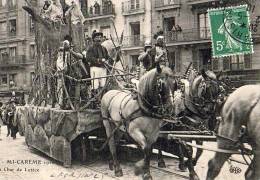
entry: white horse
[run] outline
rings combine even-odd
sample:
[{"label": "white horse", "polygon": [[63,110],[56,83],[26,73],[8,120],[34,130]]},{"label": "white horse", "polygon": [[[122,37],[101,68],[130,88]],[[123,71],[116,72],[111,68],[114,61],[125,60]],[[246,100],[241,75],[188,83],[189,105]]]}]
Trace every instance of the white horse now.
[{"label": "white horse", "polygon": [[[248,169],[245,174],[245,178],[248,180],[260,180],[260,116],[260,85],[248,85],[239,88],[232,93],[227,99],[222,110],[222,120],[220,123],[218,133],[219,137],[217,139],[218,144],[218,148],[222,149],[233,150],[238,150],[239,148],[238,144],[243,143],[239,140],[241,126],[245,126],[246,128],[247,139],[250,139],[249,143],[252,147],[254,153],[254,157]],[[215,179],[218,175],[224,163],[232,154],[228,154],[217,152],[214,157],[214,158],[209,161],[208,165],[207,180],[211,180]]]}]

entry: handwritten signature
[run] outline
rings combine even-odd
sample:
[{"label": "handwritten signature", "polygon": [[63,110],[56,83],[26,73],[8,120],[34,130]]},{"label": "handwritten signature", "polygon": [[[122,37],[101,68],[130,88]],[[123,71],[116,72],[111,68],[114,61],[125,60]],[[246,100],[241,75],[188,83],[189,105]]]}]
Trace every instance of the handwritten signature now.
[{"label": "handwritten signature", "polygon": [[98,179],[100,179],[98,180],[103,179],[103,174],[99,174],[91,172],[58,172],[60,173],[50,175],[50,177],[57,178],[70,179],[74,178],[72,179],[76,178],[74,179],[85,178]]}]

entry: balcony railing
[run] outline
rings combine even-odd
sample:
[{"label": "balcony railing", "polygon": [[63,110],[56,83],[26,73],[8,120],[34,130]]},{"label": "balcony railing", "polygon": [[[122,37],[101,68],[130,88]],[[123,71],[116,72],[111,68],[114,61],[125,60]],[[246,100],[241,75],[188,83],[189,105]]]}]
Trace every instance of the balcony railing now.
[{"label": "balcony railing", "polygon": [[15,37],[17,33],[16,31],[10,31],[9,33],[9,37]]},{"label": "balcony railing", "polygon": [[207,4],[214,2],[218,2],[221,0],[188,0],[187,3],[187,4],[192,5]]},{"label": "balcony railing", "polygon": [[206,40],[210,40],[210,32],[209,28],[199,28],[201,29],[195,28],[197,29],[184,29],[180,31],[170,31],[166,32],[166,43],[172,43],[184,41],[193,41]]},{"label": "balcony railing", "polygon": [[179,8],[181,3],[181,0],[156,0],[155,3],[155,7],[157,10],[170,9],[175,8]]},{"label": "balcony railing", "polygon": [[105,6],[100,6],[100,8],[96,9],[94,7],[90,7],[89,9],[89,13],[87,17],[88,18],[98,17],[110,15],[115,15],[115,8],[113,4]]},{"label": "balcony railing", "polygon": [[140,1],[140,3],[131,3],[131,1],[124,1],[126,2],[122,2],[122,14],[125,15],[129,15],[134,14],[143,13],[145,12],[144,1]]},{"label": "balcony railing", "polygon": [[26,59],[25,55],[13,56],[6,56],[2,55],[1,57],[0,55],[0,66],[4,66],[15,65],[25,64],[26,63]]},{"label": "balcony railing", "polygon": [[139,47],[144,45],[144,36],[142,35],[134,35],[130,36],[125,36],[123,40],[123,46],[124,48],[129,47]]},{"label": "balcony railing", "polygon": [[8,9],[10,10],[14,10],[17,9],[17,4],[12,4],[11,2],[13,2],[9,0],[8,2],[10,2],[8,5]]}]

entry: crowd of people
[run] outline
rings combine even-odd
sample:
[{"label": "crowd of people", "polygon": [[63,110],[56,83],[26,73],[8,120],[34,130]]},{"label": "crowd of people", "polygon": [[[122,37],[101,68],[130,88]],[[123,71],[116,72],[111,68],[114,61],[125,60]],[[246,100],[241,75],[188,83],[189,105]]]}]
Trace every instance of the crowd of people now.
[{"label": "crowd of people", "polygon": [[[81,79],[91,78],[91,80],[84,84],[87,86],[86,91],[82,95],[85,99],[89,99],[93,94],[96,95],[105,87],[108,73],[108,67],[105,65],[108,64],[113,67],[113,63],[120,61],[120,50],[119,45],[115,47],[116,51],[116,55],[112,57],[108,51],[107,47],[103,45],[104,41],[110,41],[106,38],[104,38],[103,33],[98,31],[94,30],[91,37],[92,43],[81,52],[77,52],[77,51],[73,49],[72,40],[70,35],[65,36],[61,46],[59,49],[58,56],[56,63],[57,73],[58,74],[57,85],[58,103],[63,110],[64,106],[65,93],[62,89],[63,85],[62,74],[66,74],[70,65],[68,58],[73,57],[80,64],[81,74]],[[164,39],[163,31],[160,31],[153,36],[156,42],[153,46],[150,40],[146,41],[144,47],[144,52],[141,53],[138,59],[140,66],[140,70],[137,80],[146,72],[157,66],[155,65],[165,66],[169,66],[168,54]]]}]

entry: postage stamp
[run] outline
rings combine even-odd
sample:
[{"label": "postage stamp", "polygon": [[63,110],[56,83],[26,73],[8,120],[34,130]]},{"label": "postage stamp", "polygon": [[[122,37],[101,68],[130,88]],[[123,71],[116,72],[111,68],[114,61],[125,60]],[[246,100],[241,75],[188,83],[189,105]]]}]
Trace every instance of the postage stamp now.
[{"label": "postage stamp", "polygon": [[229,7],[214,9],[209,9],[208,12],[211,35],[213,53],[213,57],[221,57],[234,55],[245,54],[253,54],[253,46],[252,37],[250,29],[250,22],[249,13],[246,5],[240,5],[242,6]]}]

